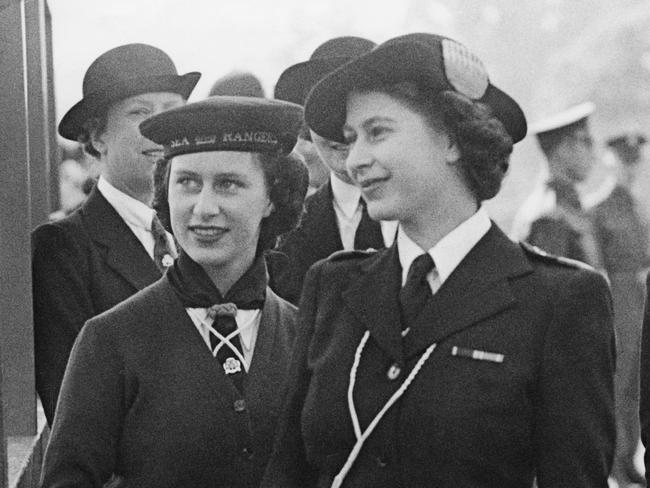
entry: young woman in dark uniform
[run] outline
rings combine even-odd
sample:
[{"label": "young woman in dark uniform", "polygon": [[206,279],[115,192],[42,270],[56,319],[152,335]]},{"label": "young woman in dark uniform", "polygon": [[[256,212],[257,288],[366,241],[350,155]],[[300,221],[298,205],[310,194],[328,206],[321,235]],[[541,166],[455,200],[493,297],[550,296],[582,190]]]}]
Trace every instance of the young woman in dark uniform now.
[{"label": "young woman in dark uniform", "polygon": [[274,451],[262,487],[405,487],[494,487],[531,488],[535,476],[539,487],[606,487],[615,438],[613,400],[614,342],[610,296],[605,279],[589,267],[511,242],[489,218],[480,203],[498,193],[513,145],[526,135],[526,121],[515,100],[492,85],[481,62],[460,43],[437,35],[413,34],[394,39],[332,73],[314,88],[306,105],[306,122],[318,135],[351,144],[347,165],[351,178],[361,187],[370,215],[377,220],[399,220],[397,243],[385,251],[341,253],[317,264],[308,273],[300,303],[299,330],[291,366],[288,395]]},{"label": "young woman in dark uniform", "polygon": [[274,246],[276,237],[297,225],[307,187],[307,173],[303,164],[290,156],[302,118],[302,108],[291,103],[249,98],[215,97],[152,117],[141,124],[142,134],[165,147],[164,190],[158,194],[162,220],[168,220],[182,252],[161,280],[111,310],[88,322],[77,340],[68,365],[44,466],[43,487],[100,487],[111,478],[117,487],[257,487],[269,456],[296,327],[296,309],[269,289],[264,251]]}]

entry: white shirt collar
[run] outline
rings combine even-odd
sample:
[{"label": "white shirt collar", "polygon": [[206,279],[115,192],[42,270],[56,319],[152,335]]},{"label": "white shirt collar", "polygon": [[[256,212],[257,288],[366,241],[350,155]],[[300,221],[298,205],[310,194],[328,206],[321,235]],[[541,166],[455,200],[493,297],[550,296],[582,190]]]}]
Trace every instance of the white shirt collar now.
[{"label": "white shirt collar", "polygon": [[[471,250],[488,231],[492,225],[486,210],[482,206],[477,212],[458,226],[445,236],[435,245],[427,251],[434,260],[440,286],[446,280]],[[425,252],[411,238],[406,235],[400,225],[398,229],[397,242],[399,258],[402,268],[402,286],[405,282],[408,271],[415,258]]]},{"label": "white shirt collar", "polygon": [[124,221],[131,225],[143,228],[150,231],[153,218],[155,214],[155,211],[143,203],[119,190],[111,184],[101,175],[97,184],[97,188]]},{"label": "white shirt collar", "polygon": [[334,202],[344,214],[347,218],[351,219],[359,207],[361,192],[359,188],[351,184],[345,182],[338,178],[334,173],[330,173],[330,180],[332,189],[333,199]]}]

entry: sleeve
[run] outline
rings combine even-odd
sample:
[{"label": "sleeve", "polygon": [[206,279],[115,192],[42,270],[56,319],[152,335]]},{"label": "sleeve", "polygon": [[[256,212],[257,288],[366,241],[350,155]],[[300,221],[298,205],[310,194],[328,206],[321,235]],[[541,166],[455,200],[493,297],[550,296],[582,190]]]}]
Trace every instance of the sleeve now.
[{"label": "sleeve", "polygon": [[87,251],[70,232],[55,224],[47,224],[35,230],[32,236],[32,267],[36,385],[49,425],[53,422],[54,412],[67,361],[75,339],[85,321],[95,315],[88,287],[88,270]]},{"label": "sleeve", "polygon": [[647,277],[647,292],[648,294],[646,298],[642,332],[640,368],[640,411],[641,437],[642,442],[646,450],[644,456],[646,479],[650,487],[650,272]]},{"label": "sleeve", "polygon": [[590,270],[579,270],[573,280],[567,280],[556,296],[554,316],[545,334],[540,375],[537,387],[537,399],[534,441],[538,482],[539,488],[556,488],[570,486],[574,488],[608,488],[607,480],[612,462],[616,434],[615,430],[613,377],[615,369],[615,349],[611,295],[604,277]]},{"label": "sleeve", "polygon": [[308,368],[308,356],[317,310],[319,272],[322,265],[315,265],[308,272],[300,302],[298,320],[298,333],[292,354],[286,392],[275,438],[273,451],[260,488],[310,488],[316,486],[318,476],[315,468],[308,463],[301,433],[301,420],[304,401],[308,391],[310,379],[310,372]]},{"label": "sleeve", "polygon": [[44,460],[41,487],[46,488],[72,487],[79,488],[102,487],[111,477],[116,466],[117,451],[124,415],[124,365],[114,339],[110,334],[113,328],[110,324],[91,321],[83,329],[74,345],[64,377],[55,421],[51,433]]}]

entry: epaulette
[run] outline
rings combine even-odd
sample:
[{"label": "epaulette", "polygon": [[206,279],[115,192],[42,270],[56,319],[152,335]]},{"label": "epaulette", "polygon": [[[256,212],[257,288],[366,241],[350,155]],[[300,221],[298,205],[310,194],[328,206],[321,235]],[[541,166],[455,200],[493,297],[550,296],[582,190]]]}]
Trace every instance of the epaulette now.
[{"label": "epaulette", "polygon": [[526,253],[534,258],[537,258],[548,263],[561,265],[572,268],[590,270],[595,270],[592,266],[583,262],[576,260],[548,253],[540,248],[522,240],[520,244],[523,249]]},{"label": "epaulette", "polygon": [[367,250],[360,250],[338,251],[333,253],[329,256],[328,261],[346,261],[348,260],[366,258],[375,255],[378,251],[372,248],[368,248]]}]

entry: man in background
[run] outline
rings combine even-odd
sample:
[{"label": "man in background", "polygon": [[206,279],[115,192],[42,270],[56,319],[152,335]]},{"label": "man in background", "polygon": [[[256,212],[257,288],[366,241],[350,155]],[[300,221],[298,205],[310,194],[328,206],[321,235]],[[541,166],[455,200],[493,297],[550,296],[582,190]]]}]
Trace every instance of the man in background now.
[{"label": "man in background", "polygon": [[576,186],[586,180],[592,170],[595,160],[592,137],[589,129],[588,120],[594,109],[594,104],[587,102],[570,108],[531,125],[529,131],[536,135],[539,144],[547,160],[549,177],[541,190],[532,195],[515,218],[512,236],[517,240],[525,240],[549,253],[585,262],[598,269],[602,269],[602,257],[594,233],[593,225],[582,204]]},{"label": "man in background", "polygon": [[607,144],[616,158],[617,181],[608,196],[590,211],[597,240],[601,250],[604,268],[609,278],[613,297],[614,321],[617,343],[617,357],[615,381],[615,393],[617,432],[616,450],[612,470],[612,476],[621,488],[631,483],[644,484],[644,479],[634,463],[640,439],[639,410],[639,372],[640,350],[645,294],[645,276],[650,262],[647,224],[640,215],[632,191],[642,160],[642,149],[646,142],[645,136],[639,133],[627,132],[608,139]]},{"label": "man in background", "polygon": [[[360,191],[352,182],[346,172],[345,163],[348,153],[347,145],[324,139],[305,126],[299,139],[310,140],[320,160],[328,172],[326,181],[305,200],[306,210],[299,227],[280,241],[276,250],[288,256],[288,267],[272,278],[272,286],[279,295],[291,302],[297,303],[301,293],[304,276],[311,265],[337,251],[374,248],[379,249],[391,244],[396,230],[395,224],[374,222],[368,215]],[[289,67],[281,75],[275,87],[275,98],[303,105],[311,88],[328,74],[347,62],[370,51],[376,46],[374,42],[362,38],[349,36],[331,39],[322,44],[314,51],[309,60]]]}]

